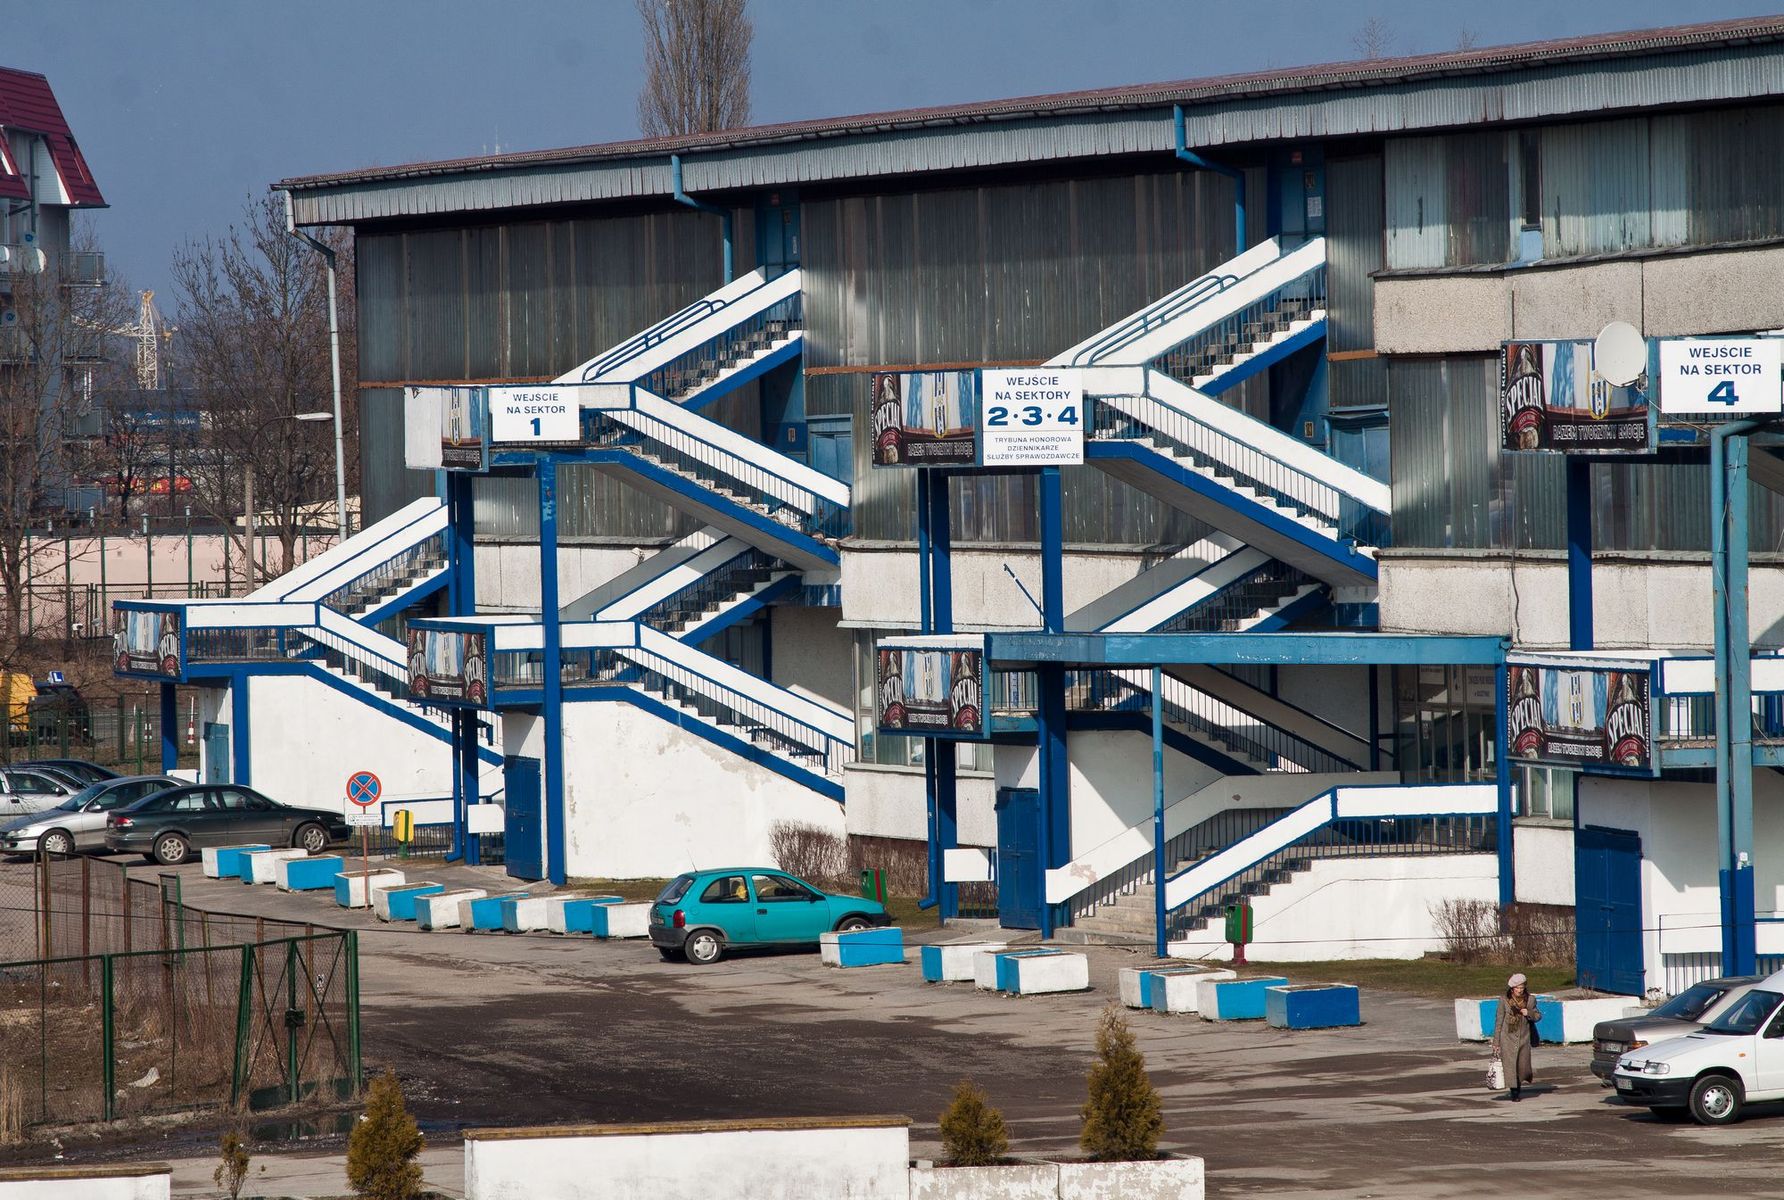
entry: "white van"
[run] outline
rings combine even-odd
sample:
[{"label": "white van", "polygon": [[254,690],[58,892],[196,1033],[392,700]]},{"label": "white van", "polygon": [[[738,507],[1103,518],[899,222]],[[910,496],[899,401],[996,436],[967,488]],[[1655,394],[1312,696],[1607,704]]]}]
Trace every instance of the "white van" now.
[{"label": "white van", "polygon": [[1649,1107],[1657,1116],[1682,1118],[1686,1114],[1705,1126],[1727,1124],[1738,1120],[1747,1102],[1784,1100],[1784,970],[1770,976],[1698,1031],[1661,1041],[1620,1057],[1612,1077],[1620,1100]]}]

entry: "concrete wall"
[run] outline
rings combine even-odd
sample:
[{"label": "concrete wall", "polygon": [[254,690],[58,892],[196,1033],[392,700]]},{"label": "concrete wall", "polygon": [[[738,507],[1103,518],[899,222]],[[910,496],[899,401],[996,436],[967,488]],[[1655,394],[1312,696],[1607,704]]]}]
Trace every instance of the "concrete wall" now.
[{"label": "concrete wall", "polygon": [[775,606],[767,609],[772,643],[772,682],[781,686],[814,694],[846,708],[853,708],[854,670],[854,640],[852,631],[838,626],[839,610],[832,608],[810,608],[798,606]]},{"label": "concrete wall", "polygon": [[624,878],[671,876],[683,870],[733,863],[773,862],[768,836],[775,822],[793,821],[845,833],[842,807],[803,786],[626,702],[579,702],[564,705],[566,865],[570,875]]},{"label": "concrete wall", "polygon": [[0,1169],[0,1200],[168,1200],[171,1187],[171,1167],[162,1163],[138,1164],[97,1164],[82,1166],[43,1166]]},{"label": "concrete wall", "polygon": [[[479,610],[537,612],[540,598],[540,556],[538,543],[481,543],[476,546],[476,600]],[[560,544],[558,564],[560,602],[566,605],[656,553],[662,546],[592,545]]]},{"label": "concrete wall", "polygon": [[[1501,552],[1396,551],[1381,555],[1381,623],[1384,631],[1504,636],[1513,630],[1514,602],[1520,647],[1565,647],[1568,641],[1566,571],[1559,552],[1519,554],[1514,588],[1509,556]],[[1653,646],[1710,650],[1713,643],[1710,573],[1707,558],[1653,553],[1639,559],[1599,555],[1594,568],[1594,623],[1596,643],[1600,649]],[[1750,629],[1755,645],[1775,647],[1784,643],[1784,565],[1755,562],[1750,573]]]},{"label": "concrete wall", "polygon": [[[927,842],[927,799],[922,772],[857,763],[846,769],[846,830],[853,835],[899,838]],[[959,844],[970,846],[992,846],[996,845],[995,782],[989,775],[961,773],[956,784]]]},{"label": "concrete wall", "polygon": [[844,1118],[747,1122],[690,1122],[681,1124],[573,1127],[465,1132],[465,1183],[467,1200],[696,1200],[775,1198],[779,1200],[907,1200],[910,1186],[908,1121],[904,1118]]},{"label": "concrete wall", "polygon": [[[1717,828],[1713,786],[1706,784],[1586,777],[1580,779],[1577,799],[1581,824],[1636,832],[1642,839],[1642,914],[1644,960],[1648,987],[1667,987],[1664,956],[1714,954],[1720,951]],[[1772,772],[1757,772],[1754,779],[1755,903],[1761,915],[1784,909],[1784,779]],[[1759,949],[1762,954],[1784,953],[1784,927],[1763,923],[1759,928]]]},{"label": "concrete wall", "polygon": [[[1491,854],[1316,859],[1310,868],[1253,900],[1255,941],[1247,948],[1248,957],[1264,963],[1377,958],[1413,959],[1443,948],[1432,914],[1433,906],[1448,898],[1497,902],[1497,858]],[[1230,949],[1221,939],[1223,929],[1216,923],[1173,945],[1173,957],[1230,959]]]},{"label": "concrete wall", "polygon": [[1573,907],[1575,901],[1573,829],[1570,823],[1518,820],[1513,828],[1515,899],[1519,902]]},{"label": "concrete wall", "polygon": [[[993,548],[956,548],[953,557],[953,620],[960,629],[1037,627],[1037,611],[1003,569],[1007,563],[1038,603],[1041,595],[1039,555],[1032,550]],[[850,546],[842,554],[843,617],[850,625],[915,630],[919,624],[918,557],[912,548],[899,546]],[[1099,552],[1067,549],[1063,568],[1064,608],[1069,614],[1137,575],[1144,564],[1138,553],[1117,551]]]},{"label": "concrete wall", "polygon": [[1491,273],[1474,272],[1381,278],[1375,281],[1375,346],[1384,354],[1494,353],[1502,341],[1517,338],[1593,338],[1608,321],[1626,320],[1652,338],[1776,328],[1784,324],[1784,297],[1772,283],[1784,269],[1784,247],[1666,254],[1612,262],[1529,267]]}]

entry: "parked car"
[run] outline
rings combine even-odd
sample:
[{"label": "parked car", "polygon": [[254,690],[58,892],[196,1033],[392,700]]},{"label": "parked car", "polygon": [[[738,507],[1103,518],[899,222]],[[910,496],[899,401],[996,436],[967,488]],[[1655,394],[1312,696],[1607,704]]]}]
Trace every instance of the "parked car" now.
[{"label": "parked car", "polygon": [[247,787],[236,785],[194,784],[161,791],[106,815],[105,846],[113,852],[136,852],[166,866],[185,862],[196,847],[252,842],[299,847],[316,853],[348,837],[349,829],[340,811],[301,808],[280,804]]},{"label": "parked car", "polygon": [[665,959],[682,959],[701,965],[717,962],[730,947],[816,943],[822,933],[833,930],[854,930],[890,924],[884,905],[861,897],[829,894],[786,872],[757,867],[734,867],[685,873],[673,879],[654,901],[649,918],[649,937]]},{"label": "parked car", "polygon": [[1595,1025],[1591,1069],[1605,1087],[1613,1087],[1613,1076],[1618,1059],[1632,1051],[1691,1032],[1714,1020],[1763,980],[1764,976],[1740,976],[1708,980],[1695,984],[1644,1015],[1603,1021]]},{"label": "parked car", "polygon": [[122,773],[87,760],[75,759],[38,759],[16,764],[20,766],[50,768],[65,776],[71,776],[85,785],[120,778]]},{"label": "parked car", "polygon": [[80,791],[93,781],[76,771],[63,766],[53,765],[49,762],[41,760],[33,760],[17,764],[17,766],[51,778],[66,786],[72,791]]},{"label": "parked car", "polygon": [[91,709],[74,684],[37,679],[34,683],[36,694],[28,703],[28,721],[31,735],[41,743],[65,737],[85,742],[91,737]]},{"label": "parked car", "polygon": [[104,847],[107,814],[158,792],[181,786],[183,781],[164,776],[137,776],[111,779],[94,783],[47,810],[13,818],[0,826],[0,851],[29,855],[40,849],[53,854],[69,854]]},{"label": "parked car", "polygon": [[1617,1097],[1627,1103],[1647,1106],[1658,1116],[1677,1118],[1687,1115],[1704,1125],[1721,1125],[1736,1122],[1748,1102],[1784,1100],[1784,971],[1767,977],[1700,1030],[1627,1053],[1619,1059],[1613,1077]]},{"label": "parked car", "polygon": [[73,782],[52,771],[23,767],[0,768],[0,820],[44,810],[56,806],[83,786]]}]

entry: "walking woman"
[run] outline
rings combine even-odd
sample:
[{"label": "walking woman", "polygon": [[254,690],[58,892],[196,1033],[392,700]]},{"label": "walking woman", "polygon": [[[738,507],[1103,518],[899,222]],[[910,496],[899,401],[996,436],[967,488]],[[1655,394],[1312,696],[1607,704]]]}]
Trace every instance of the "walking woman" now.
[{"label": "walking woman", "polygon": [[1492,1045],[1493,1053],[1500,1058],[1511,1101],[1520,1101],[1522,1085],[1533,1082],[1531,1051],[1535,1037],[1534,1028],[1542,1015],[1528,990],[1526,975],[1517,972],[1509,978],[1505,995],[1499,1004]]}]

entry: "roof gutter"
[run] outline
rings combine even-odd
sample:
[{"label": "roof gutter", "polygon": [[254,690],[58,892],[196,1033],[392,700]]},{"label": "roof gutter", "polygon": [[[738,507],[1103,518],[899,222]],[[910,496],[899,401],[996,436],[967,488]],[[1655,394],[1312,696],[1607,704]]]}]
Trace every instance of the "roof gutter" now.
[{"label": "roof gutter", "polygon": [[1233,179],[1235,183],[1235,254],[1242,253],[1247,249],[1246,200],[1246,187],[1244,174],[1241,170],[1208,161],[1186,146],[1186,123],[1183,104],[1175,104],[1174,109],[1174,152],[1176,157],[1200,169],[1209,170]]},{"label": "roof gutter", "polygon": [[673,198],[680,203],[700,211],[720,216],[722,223],[723,257],[723,282],[727,284],[733,281],[733,215],[729,209],[696,200],[685,192],[683,185],[682,163],[680,154],[671,154]]}]

